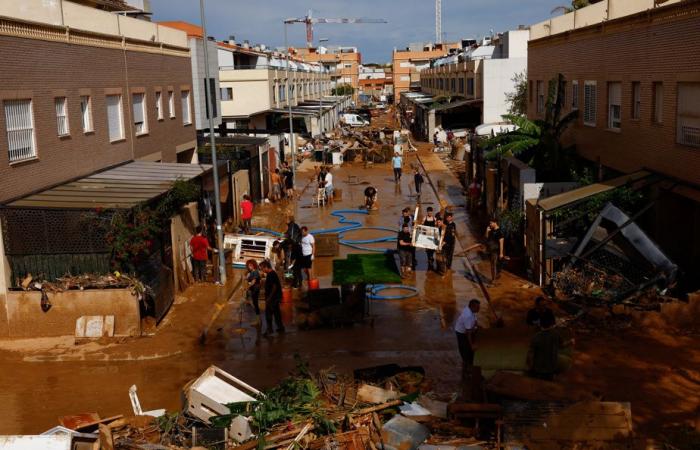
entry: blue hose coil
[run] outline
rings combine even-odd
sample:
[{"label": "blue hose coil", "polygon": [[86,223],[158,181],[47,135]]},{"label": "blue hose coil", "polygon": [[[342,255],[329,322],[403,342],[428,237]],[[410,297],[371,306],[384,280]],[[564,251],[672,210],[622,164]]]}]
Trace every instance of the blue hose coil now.
[{"label": "blue hose coil", "polygon": [[[377,285],[372,285],[367,288],[369,292],[367,296],[369,299],[378,300],[401,300],[411,298],[417,295],[419,291],[416,287],[407,285],[392,285],[381,284]],[[406,294],[392,295],[380,295],[378,292],[390,289],[395,289],[406,290],[410,292]]]},{"label": "blue hose coil", "polygon": [[[384,253],[388,252],[392,249],[386,249],[369,247],[365,247],[364,245],[377,243],[396,242],[396,236],[389,236],[372,239],[362,240],[349,240],[343,238],[346,232],[363,229],[368,230],[376,230],[396,233],[396,230],[385,227],[364,227],[361,222],[353,220],[347,218],[346,215],[351,214],[360,214],[367,215],[370,213],[365,210],[352,210],[348,209],[344,210],[335,210],[329,214],[339,219],[339,223],[345,226],[328,229],[311,230],[310,233],[315,235],[337,233],[339,238],[339,243],[348,247],[364,251]],[[264,228],[251,228],[252,231],[268,234],[277,237],[282,237],[283,233]]]}]

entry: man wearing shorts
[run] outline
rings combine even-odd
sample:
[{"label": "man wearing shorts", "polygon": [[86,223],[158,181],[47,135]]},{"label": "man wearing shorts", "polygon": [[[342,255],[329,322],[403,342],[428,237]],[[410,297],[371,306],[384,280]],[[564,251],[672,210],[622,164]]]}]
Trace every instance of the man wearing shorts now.
[{"label": "man wearing shorts", "polygon": [[305,274],[308,282],[310,283],[311,277],[310,273],[312,266],[315,254],[315,240],[312,234],[309,233],[308,227],[304,226],[301,228],[302,234],[301,245],[302,259],[302,263],[301,267]]}]

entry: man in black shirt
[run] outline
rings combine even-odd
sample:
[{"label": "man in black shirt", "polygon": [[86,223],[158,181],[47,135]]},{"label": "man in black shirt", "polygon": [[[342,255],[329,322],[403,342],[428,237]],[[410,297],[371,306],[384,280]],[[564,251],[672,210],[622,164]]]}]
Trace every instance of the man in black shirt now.
[{"label": "man in black shirt", "polygon": [[530,326],[541,328],[543,321],[550,321],[555,322],[555,316],[550,308],[546,307],[545,302],[545,298],[539,295],[535,300],[535,304],[534,308],[530,309],[527,314],[526,323]]},{"label": "man in black shirt", "polygon": [[490,256],[491,274],[491,283],[494,283],[498,276],[500,262],[505,258],[504,253],[504,235],[497,222],[496,219],[492,219],[489,224],[486,231],[486,241],[487,239],[486,248]]},{"label": "man in black shirt", "polygon": [[451,270],[452,261],[456,243],[456,225],[454,221],[453,215],[450,211],[445,214],[445,219],[443,243],[442,251],[445,261],[445,266],[446,270]]},{"label": "man in black shirt", "polygon": [[273,332],[273,319],[274,319],[278,333],[285,333],[285,328],[282,321],[280,306],[282,298],[282,286],[278,274],[272,269],[271,264],[267,261],[263,261],[259,266],[265,275],[265,314],[267,326],[264,336],[270,336]]},{"label": "man in black shirt", "polygon": [[553,318],[543,317],[540,324],[541,330],[532,338],[527,357],[527,364],[529,371],[529,375],[535,378],[552,381],[558,370],[559,362],[559,353],[561,349],[565,344],[561,336],[554,327],[555,324]]},{"label": "man in black shirt", "polygon": [[284,235],[284,240],[282,246],[285,253],[285,271],[291,262],[292,258],[292,253],[296,244],[296,246],[300,245],[302,236],[301,229],[298,224],[296,224],[293,216],[289,216],[287,220],[287,229]]},{"label": "man in black shirt", "polygon": [[401,269],[401,277],[403,278],[409,275],[412,269],[413,263],[413,249],[412,240],[408,224],[404,224],[397,237],[397,245],[399,254]]}]

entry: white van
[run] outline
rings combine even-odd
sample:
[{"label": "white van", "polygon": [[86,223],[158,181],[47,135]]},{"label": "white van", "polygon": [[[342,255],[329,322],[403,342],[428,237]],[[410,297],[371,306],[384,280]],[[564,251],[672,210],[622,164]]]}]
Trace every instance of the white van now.
[{"label": "white van", "polygon": [[358,127],[369,126],[370,124],[369,122],[357,114],[345,113],[341,115],[341,121],[346,124],[352,127]]}]

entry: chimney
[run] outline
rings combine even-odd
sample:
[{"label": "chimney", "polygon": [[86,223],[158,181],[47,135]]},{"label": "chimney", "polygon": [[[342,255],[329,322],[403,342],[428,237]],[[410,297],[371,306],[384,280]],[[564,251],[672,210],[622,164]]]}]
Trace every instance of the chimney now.
[{"label": "chimney", "polygon": [[228,43],[231,45],[237,45],[234,35],[230,35],[228,39]]},{"label": "chimney", "polygon": [[247,49],[250,48],[250,44],[249,40],[244,40],[243,43],[242,47]]}]

